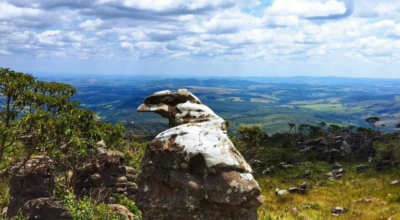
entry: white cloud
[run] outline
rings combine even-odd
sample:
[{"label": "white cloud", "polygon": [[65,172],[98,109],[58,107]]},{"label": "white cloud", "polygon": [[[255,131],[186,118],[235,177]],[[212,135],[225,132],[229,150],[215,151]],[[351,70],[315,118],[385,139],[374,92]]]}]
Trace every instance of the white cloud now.
[{"label": "white cloud", "polygon": [[194,11],[199,10],[206,8],[219,8],[228,6],[233,5],[253,5],[259,2],[255,0],[145,0],[147,1],[139,0],[98,0],[97,4],[112,4],[119,5],[131,8],[146,10],[164,11],[181,9],[185,9],[190,11]]},{"label": "white cloud", "polygon": [[398,25],[392,27],[392,28],[387,30],[386,35],[389,37],[397,38],[400,39],[400,24],[396,24]]},{"label": "white cloud", "polygon": [[83,22],[78,26],[86,30],[91,31],[95,30],[103,23],[102,20],[97,18],[98,19],[92,20],[87,20],[84,22]]},{"label": "white cloud", "polygon": [[18,18],[22,16],[26,17],[31,16],[37,16],[41,14],[41,10],[37,9],[27,8],[20,8],[6,2],[0,2],[0,20],[10,20],[16,18]]},{"label": "white cloud", "polygon": [[[133,62],[144,63],[152,61],[167,62],[180,59],[182,65],[210,63],[216,65],[258,62],[267,62],[272,66],[291,66],[306,65],[330,66],[334,63],[344,66],[359,62],[374,63],[387,67],[399,64],[400,52],[400,3],[388,0],[384,1],[373,0],[355,1],[354,11],[350,0],[275,0],[268,6],[257,0],[147,0],[89,0],[81,1],[59,0],[5,0],[0,3],[0,66],[5,58],[18,58],[25,57],[30,60],[51,58],[66,61],[83,59],[88,66],[93,62],[119,62],[126,61],[128,65]],[[260,8],[259,14],[254,13],[253,7]]]},{"label": "white cloud", "polygon": [[305,17],[326,17],[334,15],[343,15],[346,11],[346,5],[342,2],[334,0],[329,0],[325,3],[315,0],[275,0],[271,6],[265,10],[265,14],[276,15],[295,15]]}]

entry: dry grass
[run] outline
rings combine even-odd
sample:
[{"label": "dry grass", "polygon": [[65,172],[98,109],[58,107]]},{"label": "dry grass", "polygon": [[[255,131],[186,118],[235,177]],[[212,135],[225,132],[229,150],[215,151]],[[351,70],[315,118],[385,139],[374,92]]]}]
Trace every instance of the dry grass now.
[{"label": "dry grass", "polygon": [[[320,165],[314,167],[311,179],[295,178],[302,175],[304,169],[300,168],[295,171],[280,172],[271,177],[258,178],[260,186],[266,199],[264,204],[259,210],[259,215],[261,220],[277,219],[310,219],[314,220],[321,219],[325,220],[330,219],[353,220],[400,219],[400,185],[393,186],[389,183],[395,179],[399,179],[399,171],[394,171],[384,174],[379,174],[371,169],[365,173],[359,174],[354,172],[356,166],[350,166],[346,167],[348,171],[343,179],[330,181],[325,178],[325,173],[330,171],[329,165]],[[306,180],[311,186],[307,195],[291,195],[287,198],[279,198],[274,195],[275,188],[286,189],[290,187],[297,187]],[[338,206],[345,207],[350,211],[337,217],[331,215],[331,210]],[[327,172],[315,172],[323,167]]]}]

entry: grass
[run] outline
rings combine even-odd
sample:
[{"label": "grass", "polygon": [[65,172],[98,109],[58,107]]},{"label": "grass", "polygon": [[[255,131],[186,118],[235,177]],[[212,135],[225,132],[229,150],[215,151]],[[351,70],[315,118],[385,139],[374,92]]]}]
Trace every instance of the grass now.
[{"label": "grass", "polygon": [[352,113],[357,112],[362,112],[364,108],[360,107],[349,107],[351,108],[346,107],[341,104],[313,104],[309,105],[303,105],[299,107],[315,110],[317,111],[336,112],[348,112]]},{"label": "grass", "polygon": [[251,98],[251,102],[267,103],[275,102],[270,100],[265,99],[253,98]]},{"label": "grass", "polygon": [[307,101],[295,101],[290,103],[290,104],[295,105],[309,105],[326,104],[340,104],[340,99],[342,98],[328,98],[324,99],[319,99]]},{"label": "grass", "polygon": [[[399,179],[399,175],[395,172],[380,174],[371,169],[364,173],[358,174],[355,171],[355,165],[350,165],[346,166],[347,172],[343,179],[330,181],[325,177],[325,173],[330,172],[330,166],[325,163],[319,163],[310,168],[301,167],[296,170],[288,171],[279,171],[271,177],[263,177],[257,178],[265,198],[265,204],[259,208],[259,220],[272,219],[286,219],[290,220],[305,219],[319,219],[323,220],[332,219],[351,220],[362,219],[400,219],[400,186],[393,186],[389,183],[395,179]],[[297,187],[306,180],[310,185],[310,191],[305,195],[291,195],[283,200],[274,195],[275,188],[286,189],[290,187]],[[345,207],[350,211],[337,217],[331,215],[331,210],[338,206]],[[313,171],[311,179],[299,178],[306,168]],[[370,202],[364,201],[371,198]],[[321,169],[326,171],[321,173]]]},{"label": "grass", "polygon": [[396,95],[395,98],[396,101],[399,102],[400,102],[400,95]]},{"label": "grass", "polygon": [[320,111],[336,111],[345,110],[345,107],[341,104],[313,104],[309,105],[304,105],[300,107],[307,108]]}]

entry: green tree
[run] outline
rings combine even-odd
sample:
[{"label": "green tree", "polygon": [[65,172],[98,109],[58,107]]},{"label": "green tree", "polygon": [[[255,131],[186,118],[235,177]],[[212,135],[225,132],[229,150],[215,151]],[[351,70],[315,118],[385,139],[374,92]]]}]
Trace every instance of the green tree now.
[{"label": "green tree", "polygon": [[378,117],[370,117],[364,120],[371,126],[372,130],[375,130],[375,126],[376,122],[380,121],[380,118]]},{"label": "green tree", "polygon": [[238,132],[239,145],[238,148],[241,148],[242,151],[255,150],[257,150],[263,143],[268,137],[268,134],[262,130],[260,126],[240,126]]},{"label": "green tree", "polygon": [[12,123],[17,117],[25,108],[24,103],[25,98],[30,89],[34,82],[34,78],[30,75],[17,72],[8,69],[0,68],[0,103],[1,107],[0,116],[0,163],[4,156],[6,149],[10,148],[17,138],[17,133],[12,127]]},{"label": "green tree", "polygon": [[306,124],[301,124],[298,126],[298,130],[299,134],[304,135],[308,135],[310,131],[310,125]]},{"label": "green tree", "polygon": [[330,133],[334,133],[341,130],[341,127],[337,125],[331,124],[333,125],[329,125],[328,130]]},{"label": "green tree", "polygon": [[294,127],[295,127],[297,126],[293,123],[289,123],[288,126],[289,124],[289,133],[291,133],[291,131],[292,131]]},{"label": "green tree", "polygon": [[[84,163],[89,152],[95,147],[97,142],[103,139],[107,146],[114,148],[123,141],[125,129],[122,125],[114,125],[99,122],[92,111],[78,108],[79,102],[70,100],[77,93],[74,87],[61,83],[36,81],[30,74],[17,73],[8,69],[1,69],[0,99],[3,103],[3,107],[0,113],[1,120],[0,125],[0,161],[7,162],[3,164],[3,168],[14,160],[21,157],[26,161],[34,154],[43,154],[57,161],[56,168],[60,171],[67,171],[72,170],[74,174],[76,169]],[[73,188],[74,181],[71,181],[71,187]]]},{"label": "green tree", "polygon": [[325,122],[322,122],[318,123],[318,126],[322,129],[324,129],[325,128],[327,124]]}]

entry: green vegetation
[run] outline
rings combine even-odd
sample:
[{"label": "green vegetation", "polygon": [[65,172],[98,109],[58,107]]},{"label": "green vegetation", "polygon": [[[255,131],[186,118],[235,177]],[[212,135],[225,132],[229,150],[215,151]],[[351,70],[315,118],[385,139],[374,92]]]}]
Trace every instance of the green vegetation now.
[{"label": "green vegetation", "polygon": [[[295,156],[298,151],[297,147],[291,147],[294,140],[301,139],[308,140],[339,131],[341,127],[321,122],[316,126],[304,124],[297,125],[293,123],[288,123],[288,132],[270,136],[261,133],[259,127],[240,127],[237,137],[232,137],[233,142],[237,145],[244,155],[248,155],[248,152],[257,152],[257,159],[263,162],[265,166],[256,168],[256,177],[262,189],[263,195],[266,199],[264,204],[258,211],[260,220],[269,219],[337,219],[331,213],[332,209],[338,206],[349,208],[348,213],[342,214],[339,219],[396,219],[400,217],[400,201],[399,186],[391,185],[391,181],[400,178],[398,173],[400,158],[400,137],[397,133],[383,135],[380,141],[374,143],[374,148],[378,151],[373,161],[390,160],[396,164],[392,169],[385,172],[377,172],[374,168],[374,163],[370,164],[366,171],[360,173],[356,173],[356,166],[359,162],[353,158],[342,161],[336,161],[344,165],[347,172],[343,178],[330,180],[326,177],[326,173],[332,170],[331,165],[325,162],[318,161],[311,155],[304,159]],[[285,189],[298,186],[304,182],[310,184],[309,191],[304,195],[291,194],[284,197],[275,196],[275,189]],[[282,162],[297,164],[291,169],[272,168],[268,176],[261,175],[261,171],[267,167],[273,167]],[[260,136],[265,137],[262,141],[257,141],[246,147],[239,147],[250,140],[261,140]],[[372,132],[372,129],[358,129],[367,132]],[[308,176],[303,176],[306,171],[312,174]],[[250,146],[257,146],[256,148]]]},{"label": "green vegetation", "polygon": [[[80,101],[71,101],[76,92],[74,87],[61,83],[38,81],[31,75],[0,68],[0,101],[1,105],[0,114],[0,190],[1,194],[0,203],[0,209],[6,207],[9,201],[8,184],[11,176],[15,174],[8,168],[19,159],[26,162],[34,156],[39,155],[50,157],[53,161],[57,161],[55,165],[57,184],[63,186],[65,194],[61,194],[62,201],[72,210],[75,219],[122,219],[109,212],[104,204],[98,204],[89,197],[78,201],[73,194],[78,168],[83,166],[87,157],[98,141],[103,140],[109,149],[117,149],[128,150],[138,155],[127,154],[127,163],[137,168],[144,149],[143,144],[139,144],[125,133],[125,128],[120,124],[114,125],[98,121],[98,117],[90,110],[79,108]],[[134,203],[121,196],[120,201],[134,210]],[[28,145],[25,140],[29,140]]]},{"label": "green vegetation", "polygon": [[[396,171],[383,174],[377,173],[371,169],[361,174],[356,174],[354,165],[345,165],[347,172],[344,178],[339,180],[328,180],[324,174],[330,170],[330,165],[325,163],[313,163],[307,163],[297,169],[275,173],[270,177],[261,177],[257,178],[266,200],[265,204],[259,209],[260,220],[267,219],[285,219],[289,220],[306,219],[335,219],[339,217],[332,216],[331,210],[337,206],[349,208],[349,212],[341,215],[339,219],[347,220],[360,219],[380,219],[385,220],[390,218],[395,219],[400,218],[400,202],[399,186],[394,186],[390,185],[391,181],[399,177]],[[276,197],[274,193],[275,188],[287,188],[299,185],[306,180],[310,184],[311,190],[305,195],[300,195],[292,194],[284,200]],[[311,170],[314,174],[309,178],[298,178],[304,173],[305,169]],[[320,171],[325,169],[325,173]]]},{"label": "green vegetation", "polygon": [[[137,141],[151,140],[154,135],[169,127],[165,120],[154,114],[141,115],[135,111],[146,96],[156,91],[167,89],[172,90],[183,87],[189,88],[207,105],[223,118],[229,120],[229,136],[237,148],[246,156],[252,153],[257,154],[264,165],[253,169],[267,202],[259,209],[260,219],[334,219],[330,211],[336,206],[343,206],[349,209],[348,213],[342,215],[337,219],[377,219],[400,218],[400,201],[399,186],[390,186],[390,180],[399,179],[398,169],[400,162],[400,144],[396,134],[387,134],[373,146],[378,150],[370,168],[364,173],[356,173],[356,165],[359,161],[352,158],[341,162],[348,171],[343,179],[329,181],[324,175],[331,170],[331,165],[317,160],[317,155],[310,155],[304,158],[298,156],[299,149],[295,143],[327,136],[344,128],[354,131],[370,132],[375,129],[378,121],[385,122],[386,127],[380,126],[379,130],[392,131],[396,128],[400,128],[400,124],[388,124],[387,121],[398,121],[396,114],[400,113],[399,96],[389,93],[381,87],[328,85],[323,88],[311,85],[277,84],[269,85],[247,81],[207,80],[167,80],[113,83],[91,86],[74,81],[80,92],[70,85],[60,83],[40,81],[28,74],[19,73],[6,69],[0,69],[0,90],[0,195],[0,209],[6,207],[9,202],[8,185],[11,175],[7,169],[19,158],[26,160],[38,154],[48,156],[56,162],[57,185],[62,187],[57,196],[72,212],[75,219],[118,219],[122,218],[107,209],[106,205],[87,197],[80,200],[73,195],[76,169],[84,164],[84,160],[99,140],[104,140],[108,149],[118,150],[125,153],[125,164],[133,167],[140,173],[140,163],[148,143]],[[274,196],[275,188],[286,188],[300,185],[305,180],[312,186],[306,195],[290,195],[286,199]],[[270,176],[262,176],[261,173],[266,166],[275,166],[281,162],[299,163],[294,169],[287,170],[277,169],[272,171]],[[379,174],[372,168],[375,161],[391,159],[396,169]],[[125,206],[140,219],[140,212],[132,201],[121,195],[116,195],[116,202]],[[26,147],[23,139],[28,136],[35,140],[31,147]],[[114,124],[100,122],[94,112],[107,121]],[[312,171],[310,177],[303,177],[306,170]],[[370,123],[371,129],[363,128]]]},{"label": "green vegetation", "polygon": [[299,107],[306,108],[318,111],[333,112],[343,112],[354,113],[361,112],[363,111],[362,107],[349,107],[351,108],[345,107],[341,104],[312,104],[310,105],[302,105]]},{"label": "green vegetation", "polygon": [[121,220],[125,219],[125,217],[117,215],[107,209],[106,204],[102,203],[96,205],[95,201],[91,201],[89,197],[85,197],[81,200],[76,200],[75,195],[71,191],[67,191],[61,198],[61,202],[72,212],[74,220],[87,220],[91,219],[96,220]]},{"label": "green vegetation", "polygon": [[[156,114],[138,114],[136,109],[148,95],[158,91],[167,89],[172,91],[182,88],[187,88],[198,97],[208,106],[225,119],[232,122],[230,132],[237,131],[240,124],[255,125],[260,125],[263,130],[270,134],[287,131],[287,124],[294,122],[301,124],[315,124],[321,121],[342,126],[352,125],[357,126],[366,126],[365,118],[371,115],[376,115],[383,121],[393,121],[399,119],[400,103],[394,99],[400,92],[397,88],[398,81],[386,81],[375,79],[372,84],[369,80],[355,80],[349,79],[343,80],[327,78],[316,80],[312,78],[291,80],[291,79],[258,78],[216,79],[160,79],[148,77],[144,78],[126,77],[122,79],[97,77],[96,84],[88,84],[86,79],[68,79],[64,77],[62,80],[76,86],[80,93],[74,96],[86,106],[80,106],[94,111],[99,114],[103,121],[114,123],[123,123],[127,130],[132,131],[137,135],[146,135],[153,136],[168,128],[168,123]],[[394,130],[395,123],[385,123],[386,127],[380,129],[389,132]]]}]

